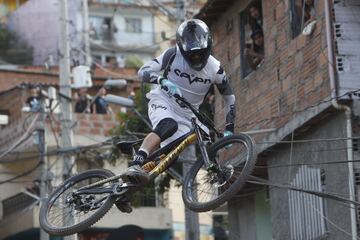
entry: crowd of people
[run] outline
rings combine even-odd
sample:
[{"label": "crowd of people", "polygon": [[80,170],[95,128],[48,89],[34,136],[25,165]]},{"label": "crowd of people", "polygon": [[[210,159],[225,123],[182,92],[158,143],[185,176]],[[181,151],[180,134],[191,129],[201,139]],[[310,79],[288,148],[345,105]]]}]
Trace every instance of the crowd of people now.
[{"label": "crowd of people", "polygon": [[87,89],[88,88],[82,88],[78,89],[78,90],[74,97],[75,101],[75,106],[74,108],[76,113],[90,113],[103,114],[107,114],[112,112],[112,110],[107,102],[106,102],[104,98],[106,94],[106,90],[103,86],[94,97],[88,94]]},{"label": "crowd of people", "polygon": [[244,51],[246,58],[247,62],[251,69],[255,70],[260,67],[264,59],[264,48],[263,27],[262,29],[263,21],[262,16],[261,9],[260,5],[254,3],[249,6],[248,11],[248,27],[251,31],[250,37],[252,42],[247,41],[246,47]]},{"label": "crowd of people", "polygon": [[[247,23],[245,27],[245,34],[246,34],[244,54],[248,65],[252,70],[258,69],[262,64],[264,60],[264,43],[263,24],[263,20],[260,1],[254,1],[248,8],[246,11],[247,17]],[[308,31],[310,35],[314,27],[314,23],[316,19],[315,0],[295,0],[295,28],[296,35],[300,33],[308,27],[312,27]]]},{"label": "crowd of people", "polygon": [[[104,98],[106,94],[106,89],[103,87],[99,89],[98,93],[94,96],[89,95],[86,88],[79,88],[72,99],[75,101],[74,110],[77,113],[89,113],[104,114],[113,113],[111,108]],[[30,111],[36,112],[40,110],[40,86],[30,86],[30,96],[27,98],[26,103],[30,109]]]}]

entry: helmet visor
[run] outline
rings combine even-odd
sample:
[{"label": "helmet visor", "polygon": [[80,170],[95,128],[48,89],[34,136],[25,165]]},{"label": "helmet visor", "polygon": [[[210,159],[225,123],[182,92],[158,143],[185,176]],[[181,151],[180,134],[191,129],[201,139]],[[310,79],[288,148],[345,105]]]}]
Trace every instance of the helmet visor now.
[{"label": "helmet visor", "polygon": [[185,57],[189,63],[193,68],[198,69],[202,67],[206,63],[208,56],[208,52],[206,48],[204,49],[199,49],[188,51],[185,52],[186,56]]},{"label": "helmet visor", "polygon": [[208,47],[208,42],[209,34],[206,33],[202,34],[198,34],[195,32],[191,32],[193,33],[188,33],[184,34],[181,40],[182,49],[185,51],[192,51],[196,50],[205,49]]}]

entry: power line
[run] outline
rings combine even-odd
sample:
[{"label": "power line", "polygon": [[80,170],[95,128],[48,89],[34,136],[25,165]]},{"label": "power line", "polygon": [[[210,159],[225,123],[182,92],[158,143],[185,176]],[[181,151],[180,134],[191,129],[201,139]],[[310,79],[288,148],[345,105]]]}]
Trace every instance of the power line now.
[{"label": "power line", "polygon": [[[347,160],[339,161],[327,161],[321,162],[297,163],[286,164],[274,165],[267,166],[261,165],[256,165],[255,168],[264,169],[280,168],[284,168],[298,166],[307,166],[324,165],[339,164],[343,164],[351,162],[360,162],[360,159],[355,159],[357,160],[350,160],[352,161]],[[312,159],[308,159],[306,160],[310,160]]]},{"label": "power line", "polygon": [[350,203],[355,205],[360,207],[360,203],[349,199],[332,194],[325,192],[321,192],[299,188],[291,185],[280,184],[276,183],[272,183],[264,179],[258,177],[252,176],[251,176],[250,180],[246,181],[249,183],[257,184],[258,185],[271,186],[277,188],[281,188],[296,191],[302,192],[315,195],[317,196],[326,198],[342,202]]},{"label": "power line", "polygon": [[8,183],[14,180],[25,176],[30,174],[36,170],[42,163],[43,165],[43,163],[39,161],[34,167],[27,171],[18,175],[13,177],[6,180],[0,181],[0,185],[3,184]]},{"label": "power line", "polygon": [[360,136],[355,136],[357,137],[343,138],[331,138],[317,139],[299,140],[291,140],[287,141],[285,140],[273,142],[269,141],[270,142],[258,142],[255,144],[262,144],[283,143],[287,144],[298,143],[305,143],[322,142],[326,142],[341,141],[345,141],[351,139],[355,140],[360,139]]},{"label": "power line", "polygon": [[17,142],[13,144],[10,148],[0,155],[0,164],[2,159],[12,151],[22,144],[24,142],[29,138],[30,138],[32,133],[32,129],[40,115],[38,114],[37,113],[32,122],[29,126],[25,133],[19,138]]}]

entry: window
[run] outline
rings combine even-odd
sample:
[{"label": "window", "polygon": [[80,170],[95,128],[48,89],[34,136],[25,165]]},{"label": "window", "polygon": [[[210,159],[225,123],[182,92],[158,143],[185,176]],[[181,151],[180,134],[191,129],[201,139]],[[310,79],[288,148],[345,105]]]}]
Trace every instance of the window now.
[{"label": "window", "polygon": [[142,23],[141,19],[137,18],[126,18],[125,21],[125,31],[131,33],[141,33],[142,31]]},{"label": "window", "polygon": [[254,70],[258,69],[262,65],[264,58],[264,42],[263,29],[262,6],[261,1],[257,0],[258,1],[252,1],[250,5],[240,14],[240,23],[241,21],[240,30],[241,57],[242,69],[242,77],[245,77],[249,74]]},{"label": "window", "polygon": [[91,39],[98,40],[109,41],[113,41],[114,37],[114,32],[115,34],[117,32],[117,28],[114,23],[112,18],[108,17],[89,16],[89,35]]},{"label": "window", "polygon": [[19,193],[2,201],[2,205],[3,217],[6,217],[12,214],[23,210],[29,207],[37,202],[37,199],[24,193]]},{"label": "window", "polygon": [[[316,15],[315,2],[317,0],[290,0],[291,2],[291,19],[292,37],[294,38],[298,36],[307,26],[308,28],[308,33],[311,33],[314,28],[313,22],[314,23],[315,23]],[[306,34],[305,30],[303,34]]]},{"label": "window", "polygon": [[[288,197],[289,203],[290,223],[291,239],[297,240],[306,239],[323,239],[327,231],[325,209],[323,198],[299,191],[288,191]],[[303,165],[298,171],[292,181],[290,185],[298,188],[320,192],[325,192],[325,174],[320,168],[311,168]]]},{"label": "window", "polygon": [[10,111],[6,110],[1,110],[0,108],[0,128],[1,130],[1,126],[6,125],[10,124],[9,123],[9,121]]},{"label": "window", "polygon": [[106,61],[105,65],[106,67],[115,68],[119,65],[117,65],[117,60],[116,56],[106,56],[105,59],[105,63]]}]

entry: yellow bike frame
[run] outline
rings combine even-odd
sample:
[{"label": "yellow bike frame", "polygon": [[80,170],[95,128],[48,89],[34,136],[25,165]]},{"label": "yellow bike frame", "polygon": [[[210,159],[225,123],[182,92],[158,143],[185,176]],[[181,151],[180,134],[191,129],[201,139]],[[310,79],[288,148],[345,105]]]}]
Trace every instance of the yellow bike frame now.
[{"label": "yellow bike frame", "polygon": [[179,156],[182,151],[188,146],[196,141],[197,137],[195,133],[193,133],[190,135],[185,139],[174,149],[168,154],[166,155],[164,159],[162,159],[160,163],[152,170],[151,170],[149,174],[151,178],[154,178],[166,170],[171,163],[172,163],[175,158]]}]

